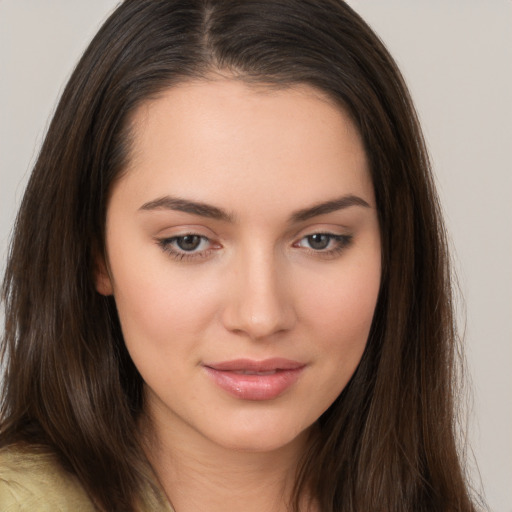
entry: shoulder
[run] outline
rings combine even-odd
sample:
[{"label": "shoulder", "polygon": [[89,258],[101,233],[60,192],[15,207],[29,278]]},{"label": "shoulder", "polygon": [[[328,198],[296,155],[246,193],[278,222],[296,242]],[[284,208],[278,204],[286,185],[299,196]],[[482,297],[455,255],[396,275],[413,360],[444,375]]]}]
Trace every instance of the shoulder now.
[{"label": "shoulder", "polygon": [[10,447],[0,449],[0,511],[5,512],[27,512],[31,511],[46,512],[94,512],[95,508],[77,479],[59,464],[54,454],[46,450]]}]

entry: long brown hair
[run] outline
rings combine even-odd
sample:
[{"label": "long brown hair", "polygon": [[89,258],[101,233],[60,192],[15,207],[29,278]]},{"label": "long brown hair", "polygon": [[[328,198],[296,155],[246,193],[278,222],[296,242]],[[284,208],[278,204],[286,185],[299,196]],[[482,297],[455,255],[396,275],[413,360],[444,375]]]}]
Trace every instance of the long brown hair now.
[{"label": "long brown hair", "polygon": [[456,337],[453,326],[450,279],[445,235],[422,135],[406,86],[391,56],[365,22],[342,0],[125,0],[104,24],[84,54],[63,93],[31,177],[18,215],[3,286],[6,324],[3,345],[6,373],[2,399],[0,445],[22,442],[49,445],[76,475],[101,511],[134,511],[142,489],[147,483],[148,466],[137,440],[137,421],[144,407],[141,378],[125,349],[114,300],[96,293],[93,280],[95,256],[103,250],[105,216],[110,189],[125,167],[130,147],[130,116],[138,105],[179,81],[203,77],[218,69],[238,79],[285,86],[301,83],[321,89],[350,114],[360,131],[370,164],[381,229],[383,264],[382,286],[367,347],[356,373],[332,406],[319,419],[320,435],[306,455],[298,472],[294,506],[298,511],[301,493],[307,488],[324,512],[401,511],[474,511],[458,456],[454,421]]}]

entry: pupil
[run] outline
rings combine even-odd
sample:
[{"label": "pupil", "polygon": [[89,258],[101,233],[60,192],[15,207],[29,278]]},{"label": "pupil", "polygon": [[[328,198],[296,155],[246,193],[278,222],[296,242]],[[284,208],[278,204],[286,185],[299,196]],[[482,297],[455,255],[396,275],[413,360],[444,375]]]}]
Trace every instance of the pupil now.
[{"label": "pupil", "polygon": [[329,244],[330,240],[330,236],[329,235],[321,234],[316,234],[308,237],[308,242],[311,248],[319,250],[326,249]]},{"label": "pupil", "polygon": [[185,251],[191,251],[195,249],[199,246],[201,238],[197,235],[186,235],[177,239],[177,244],[179,248]]}]

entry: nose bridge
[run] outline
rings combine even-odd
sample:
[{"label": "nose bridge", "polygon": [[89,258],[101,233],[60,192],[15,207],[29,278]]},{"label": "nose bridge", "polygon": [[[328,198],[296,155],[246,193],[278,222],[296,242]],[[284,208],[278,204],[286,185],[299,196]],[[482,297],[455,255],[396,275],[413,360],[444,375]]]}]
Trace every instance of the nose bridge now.
[{"label": "nose bridge", "polygon": [[290,294],[287,288],[287,274],[282,267],[280,259],[272,247],[265,247],[252,245],[238,255],[234,263],[231,284],[230,296],[224,312],[224,319],[225,325],[229,330],[244,333],[251,338],[256,339],[264,338],[291,328],[295,321],[295,314]]}]

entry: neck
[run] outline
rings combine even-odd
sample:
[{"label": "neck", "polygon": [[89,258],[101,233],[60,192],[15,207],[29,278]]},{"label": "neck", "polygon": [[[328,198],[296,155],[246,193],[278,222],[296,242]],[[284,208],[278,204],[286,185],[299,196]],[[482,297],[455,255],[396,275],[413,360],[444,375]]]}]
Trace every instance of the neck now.
[{"label": "neck", "polygon": [[[308,444],[309,433],[305,432],[301,434],[289,444],[270,451],[259,451],[255,452],[234,450],[215,444],[195,431],[190,432],[165,431],[155,428],[145,428],[147,452],[150,461],[163,489],[176,512],[231,512],[243,510],[247,512],[286,512],[291,510],[290,505],[300,457]],[[306,506],[303,510],[313,510]]]}]

